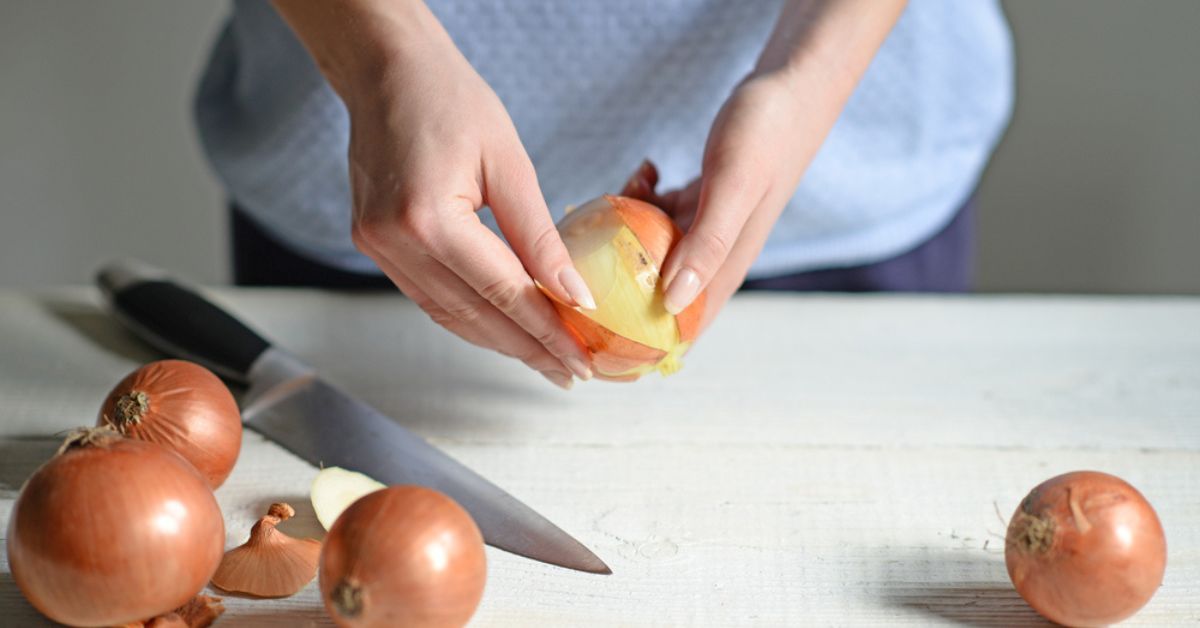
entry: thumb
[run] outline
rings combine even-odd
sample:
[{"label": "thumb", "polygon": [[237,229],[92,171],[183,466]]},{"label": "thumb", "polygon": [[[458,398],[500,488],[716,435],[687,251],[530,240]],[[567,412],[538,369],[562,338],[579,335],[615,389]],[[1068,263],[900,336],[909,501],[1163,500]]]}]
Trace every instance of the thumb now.
[{"label": "thumb", "polygon": [[724,264],[749,217],[762,201],[766,190],[749,165],[751,160],[723,159],[712,161],[703,174],[699,185],[699,198],[695,218],[689,229],[664,264],[664,305],[669,312],[676,314],[687,308],[707,286]]},{"label": "thumb", "polygon": [[484,167],[485,176],[484,187],[488,196],[484,200],[491,208],[501,231],[529,274],[561,302],[587,309],[596,309],[595,301],[582,277],[575,268],[567,250],[553,222],[539,186],[533,165],[524,150],[519,147]]}]

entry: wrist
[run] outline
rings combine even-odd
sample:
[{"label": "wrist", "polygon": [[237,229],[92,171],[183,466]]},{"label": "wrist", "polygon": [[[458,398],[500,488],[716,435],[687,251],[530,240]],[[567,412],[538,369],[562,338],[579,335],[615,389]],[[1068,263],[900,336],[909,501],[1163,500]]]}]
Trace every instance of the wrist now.
[{"label": "wrist", "polygon": [[852,90],[904,9],[907,0],[794,0],[787,2],[765,47],[755,65],[754,74],[777,76],[795,88],[811,88],[817,85],[839,92]]}]

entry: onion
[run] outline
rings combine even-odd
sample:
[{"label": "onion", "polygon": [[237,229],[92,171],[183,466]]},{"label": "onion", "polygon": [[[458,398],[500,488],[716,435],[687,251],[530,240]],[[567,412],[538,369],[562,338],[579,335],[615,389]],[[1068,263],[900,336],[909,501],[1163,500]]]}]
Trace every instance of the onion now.
[{"label": "onion", "polygon": [[1035,487],[1022,502],[1008,526],[1005,557],[1008,572],[1018,592],[1036,611],[1055,622],[1075,626],[1100,626],[1118,622],[1140,609],[1152,596],[1162,582],[1166,560],[1166,547],[1163,529],[1152,507],[1136,489],[1117,477],[1094,471],[1078,471],[1054,477]]},{"label": "onion", "polygon": [[570,212],[558,223],[558,229],[575,266],[598,304],[594,311],[573,307],[551,298],[562,319],[591,353],[594,370],[599,378],[617,381],[630,381],[655,370],[667,376],[681,368],[680,359],[698,334],[705,301],[703,292],[687,309],[673,316],[664,307],[659,271],[667,255],[682,234],[667,215],[651,204],[628,197],[604,195]]},{"label": "onion", "polygon": [[368,494],[354,503],[340,515],[325,539],[319,571],[320,590],[327,611],[339,626],[359,628],[393,626],[462,626],[471,618],[481,599],[486,579],[486,560],[482,536],[471,517],[457,503],[439,492],[416,486],[395,486]]},{"label": "onion", "polygon": [[328,467],[321,470],[314,479],[310,491],[310,499],[318,520],[326,530],[330,529],[343,511],[360,498],[370,493],[386,488],[386,486],[364,474],[347,470],[339,467]]},{"label": "onion", "polygon": [[163,360],[148,364],[129,374],[110,392],[101,409],[97,425],[109,425],[131,438],[162,444],[180,454],[197,468],[215,490],[225,481],[237,460],[242,436],[241,418],[236,402],[228,389],[218,377],[202,366],[182,360]]},{"label": "onion", "polygon": [[32,605],[54,621],[77,626],[120,625],[167,613],[182,606],[208,583],[222,556],[225,529],[219,507],[205,479],[187,462],[162,446],[124,438],[107,427],[79,431],[66,441],[59,453],[29,477],[11,511],[6,550],[15,582]]}]

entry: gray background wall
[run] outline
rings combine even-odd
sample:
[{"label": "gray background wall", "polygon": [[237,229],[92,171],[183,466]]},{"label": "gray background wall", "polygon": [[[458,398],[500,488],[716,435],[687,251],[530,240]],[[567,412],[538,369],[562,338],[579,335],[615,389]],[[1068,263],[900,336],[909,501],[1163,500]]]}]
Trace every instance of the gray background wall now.
[{"label": "gray background wall", "polygon": [[[1071,0],[1055,2],[1006,2],[1018,46],[1018,102],[1014,122],[981,185],[979,287],[985,291],[1200,292],[1200,83],[1195,66],[1200,57],[1200,1],[1180,0],[1133,3],[1116,0]],[[202,161],[190,124],[189,99],[201,63],[226,9],[225,3],[112,0],[101,3],[7,0],[0,12],[0,287],[86,282],[97,263],[119,254],[134,255],[208,283],[227,280],[227,242],[220,193]]]}]

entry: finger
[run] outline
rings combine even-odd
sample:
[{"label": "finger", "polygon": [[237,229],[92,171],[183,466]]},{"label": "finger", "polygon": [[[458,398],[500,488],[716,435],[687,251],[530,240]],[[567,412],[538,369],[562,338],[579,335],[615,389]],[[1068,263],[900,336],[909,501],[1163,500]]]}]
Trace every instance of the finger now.
[{"label": "finger", "polygon": [[493,306],[548,350],[581,379],[589,379],[592,373],[588,364],[590,357],[572,334],[567,330],[549,300],[538,290],[519,261],[500,239],[480,222],[475,214],[456,214],[457,218],[445,227],[455,234],[454,238],[439,238],[429,252],[473,291]]},{"label": "finger", "polygon": [[766,194],[763,201],[752,213],[727,259],[706,288],[705,310],[701,322],[701,330],[705,329],[713,320],[724,304],[738,289],[744,281],[747,272],[760,253],[774,224],[786,203],[789,195],[785,193]]},{"label": "finger", "polygon": [[699,198],[700,186],[700,180],[698,178],[689,183],[686,187],[666,192],[659,197],[661,203],[659,207],[663,209],[684,232],[688,231],[694,222]]},{"label": "finger", "polygon": [[659,174],[655,165],[650,160],[644,160],[622,189],[621,195],[649,202],[667,213],[682,230],[687,231],[694,220],[701,182],[699,178],[693,180],[686,186],[659,194],[655,189],[659,181]]},{"label": "finger", "polygon": [[[514,323],[464,285],[455,275],[432,259],[413,276],[427,277],[434,282],[441,280],[452,285],[457,284],[466,296],[443,298],[441,302],[429,296],[431,291],[451,295],[454,289],[446,290],[445,285],[423,288],[398,265],[385,256],[373,255],[373,259],[394,284],[438,324],[470,343],[518,359],[553,383],[568,390],[573,382],[572,375],[565,368],[564,364]],[[410,268],[416,268],[407,259],[403,264]]]},{"label": "finger", "polygon": [[586,284],[574,266],[555,226],[540,190],[532,163],[518,142],[517,148],[503,151],[487,161],[488,167],[484,169],[484,188],[487,193],[486,202],[491,208],[500,229],[528,273],[552,294],[563,302],[591,310],[597,306]]},{"label": "finger", "polygon": [[[574,379],[560,360],[552,355],[539,343],[465,285],[458,277],[436,261],[430,259],[428,265],[420,271],[421,280],[415,281],[390,262],[388,276],[398,276],[409,285],[406,292],[435,322],[471,343],[519,360],[561,387],[569,389]],[[440,295],[438,300],[429,296],[431,291]],[[428,288],[419,287],[422,281],[429,284]]]},{"label": "finger", "polygon": [[[533,336],[567,370],[585,379],[592,377],[589,354],[566,329],[550,302],[536,288],[521,264],[504,243],[483,225],[469,200],[455,197],[459,207],[439,215],[421,210],[420,206],[368,220],[356,221],[352,233],[355,245],[378,263],[388,263],[399,269],[452,317],[469,319],[462,324],[472,325],[478,311],[489,311],[483,307],[475,307],[475,298],[483,299],[495,306],[503,305],[510,310],[497,318],[510,318],[515,324],[506,329],[492,328],[485,333],[486,341],[482,346],[495,347],[517,331]],[[445,269],[447,257],[455,260],[457,268]],[[465,283],[464,269],[469,269],[471,279]],[[449,317],[438,320],[449,324]]]},{"label": "finger", "polygon": [[499,238],[482,224],[474,214],[463,215],[456,225],[447,226],[455,232],[455,238],[439,240],[430,253],[461,279],[466,287],[493,306],[519,328],[541,344],[581,379],[592,378],[592,371],[588,365],[590,358],[586,351],[568,331],[551,304],[538,290],[518,260]]},{"label": "finger", "polygon": [[677,313],[687,308],[704,289],[723,265],[748,218],[764,197],[766,189],[749,165],[751,161],[730,154],[729,158],[711,160],[711,166],[703,173],[695,221],[664,264],[664,305],[669,312]]},{"label": "finger", "polygon": [[623,187],[620,195],[644,201],[662,207],[661,198],[656,194],[655,189],[659,179],[659,175],[657,169],[649,159],[643,161]]}]

